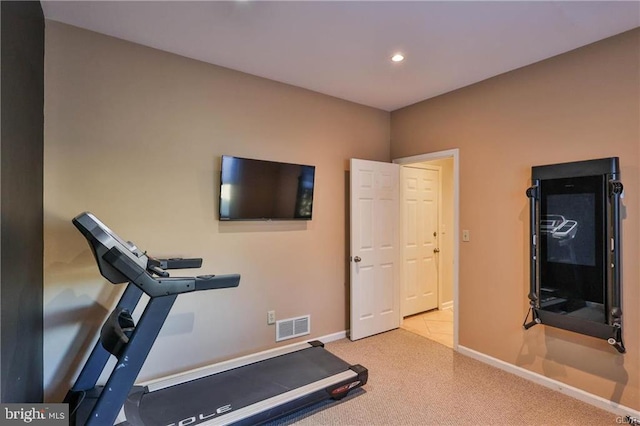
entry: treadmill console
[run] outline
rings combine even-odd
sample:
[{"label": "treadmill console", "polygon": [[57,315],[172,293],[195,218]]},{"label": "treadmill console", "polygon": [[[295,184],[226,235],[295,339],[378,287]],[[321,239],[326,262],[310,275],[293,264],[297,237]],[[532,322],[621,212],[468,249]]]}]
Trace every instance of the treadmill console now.
[{"label": "treadmill console", "polygon": [[73,218],[72,222],[81,233],[87,238],[101,273],[104,277],[114,284],[120,284],[129,281],[128,278],[104,259],[104,255],[110,250],[114,248],[127,257],[144,271],[146,269],[148,260],[147,256],[139,251],[133,243],[124,241],[92,214],[87,211]]},{"label": "treadmill console", "polygon": [[135,285],[151,297],[184,293],[194,291],[235,287],[239,285],[240,275],[236,274],[224,275],[206,275],[195,277],[170,277],[165,269],[201,267],[202,259],[170,259],[166,260],[149,258],[145,252],[141,252],[132,242],[126,242],[122,239],[91,213],[85,212],[72,219],[73,223],[88,241],[102,276],[114,284],[129,282]]}]

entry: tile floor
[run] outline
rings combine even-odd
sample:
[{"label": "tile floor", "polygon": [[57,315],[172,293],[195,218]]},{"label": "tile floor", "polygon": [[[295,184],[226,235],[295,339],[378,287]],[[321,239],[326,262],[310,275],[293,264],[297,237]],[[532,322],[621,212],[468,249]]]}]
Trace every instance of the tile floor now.
[{"label": "tile floor", "polygon": [[453,349],[453,309],[448,309],[440,310],[436,309],[404,318],[401,328],[420,335],[435,341]]}]

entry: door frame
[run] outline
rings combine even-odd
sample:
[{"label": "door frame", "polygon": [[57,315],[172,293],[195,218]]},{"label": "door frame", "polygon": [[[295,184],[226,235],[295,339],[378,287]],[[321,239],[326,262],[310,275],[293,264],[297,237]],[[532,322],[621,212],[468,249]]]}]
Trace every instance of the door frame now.
[{"label": "door frame", "polygon": [[[453,235],[454,244],[453,265],[453,296],[454,310],[453,333],[453,350],[458,351],[459,317],[459,246],[460,240],[459,231],[460,227],[459,220],[460,215],[459,210],[459,148],[423,154],[393,159],[392,162],[401,165],[406,165],[416,163],[452,158],[453,160],[453,197],[454,203],[453,210],[453,220],[454,224]],[[397,297],[401,297],[400,293]]]}]

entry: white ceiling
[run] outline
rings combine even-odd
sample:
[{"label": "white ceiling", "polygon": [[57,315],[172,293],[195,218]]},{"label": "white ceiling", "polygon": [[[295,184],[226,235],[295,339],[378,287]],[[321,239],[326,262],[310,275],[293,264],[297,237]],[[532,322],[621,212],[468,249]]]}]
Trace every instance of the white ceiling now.
[{"label": "white ceiling", "polygon": [[[640,1],[506,1],[496,2],[474,1],[322,1],[199,1],[195,2],[177,1],[42,1],[42,7],[47,18],[206,62],[305,88],[329,95],[389,111],[418,102],[640,26]],[[407,57],[403,63],[393,63],[388,59],[398,50]]]}]

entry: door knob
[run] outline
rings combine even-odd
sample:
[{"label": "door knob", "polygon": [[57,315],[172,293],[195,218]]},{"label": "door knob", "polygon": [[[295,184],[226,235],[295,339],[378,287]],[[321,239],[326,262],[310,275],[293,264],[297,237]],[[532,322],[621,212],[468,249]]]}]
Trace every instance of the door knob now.
[{"label": "door knob", "polygon": [[362,259],[358,256],[355,256],[353,259],[353,261],[357,263],[357,262],[361,262]]},{"label": "door knob", "polygon": [[440,251],[440,249],[438,248],[434,248],[433,251],[435,253],[439,253]]}]

